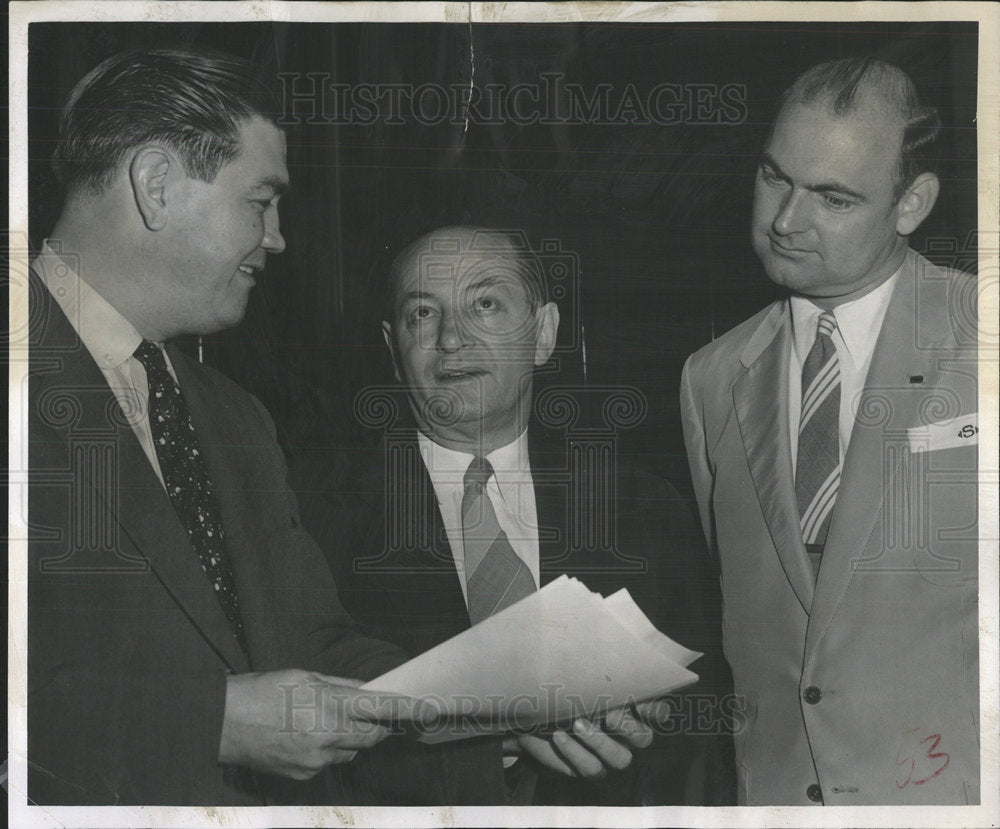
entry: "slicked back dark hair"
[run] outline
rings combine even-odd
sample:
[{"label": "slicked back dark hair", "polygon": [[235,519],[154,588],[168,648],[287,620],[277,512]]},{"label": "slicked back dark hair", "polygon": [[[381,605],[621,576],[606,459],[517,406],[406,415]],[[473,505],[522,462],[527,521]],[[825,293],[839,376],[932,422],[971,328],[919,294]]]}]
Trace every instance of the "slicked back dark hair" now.
[{"label": "slicked back dark hair", "polygon": [[817,65],[799,76],[783,96],[782,105],[797,103],[827,103],[837,117],[853,113],[862,101],[873,95],[887,105],[890,115],[895,114],[902,120],[904,127],[900,154],[894,174],[894,200],[898,201],[920,173],[937,171],[936,142],[941,130],[941,123],[936,109],[923,103],[912,80],[904,70],[894,64],[871,57],[840,59]]},{"label": "slicked back dark hair", "polygon": [[128,50],[106,60],[93,69],[75,86],[63,108],[60,121],[60,139],[52,160],[53,171],[67,191],[83,190],[96,194],[105,190],[111,183],[123,158],[131,151],[149,143],[162,143],[178,153],[188,175],[210,183],[223,165],[240,152],[239,131],[242,123],[256,115],[274,123],[281,108],[274,87],[260,76],[254,64],[234,56],[201,48],[182,47]]}]

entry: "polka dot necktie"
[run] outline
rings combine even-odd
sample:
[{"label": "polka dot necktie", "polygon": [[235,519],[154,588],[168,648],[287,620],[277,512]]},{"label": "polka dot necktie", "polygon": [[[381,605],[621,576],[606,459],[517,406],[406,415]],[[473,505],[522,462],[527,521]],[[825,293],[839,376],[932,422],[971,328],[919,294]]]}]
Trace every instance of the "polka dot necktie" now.
[{"label": "polka dot necktie", "polygon": [[513,549],[500,526],[485,486],[494,471],[488,460],[476,456],[465,473],[462,509],[464,558],[470,621],[475,624],[513,604],[536,590],[534,579],[529,569]]},{"label": "polka dot necktie", "polygon": [[133,355],[146,369],[149,391],[148,413],[154,445],[166,488],[175,511],[188,532],[189,539],[230,623],[235,638],[246,653],[247,649],[234,578],[225,545],[225,536],[219,508],[184,397],[167,368],[163,352],[150,341],[144,339]]},{"label": "polka dot necktie", "polygon": [[819,318],[816,339],[803,365],[802,378],[802,399],[796,468],[796,493],[801,519],[803,540],[816,568],[825,543],[839,487],[841,468],[839,442],[840,379],[839,361],[832,336],[837,327],[833,313],[825,312]]}]

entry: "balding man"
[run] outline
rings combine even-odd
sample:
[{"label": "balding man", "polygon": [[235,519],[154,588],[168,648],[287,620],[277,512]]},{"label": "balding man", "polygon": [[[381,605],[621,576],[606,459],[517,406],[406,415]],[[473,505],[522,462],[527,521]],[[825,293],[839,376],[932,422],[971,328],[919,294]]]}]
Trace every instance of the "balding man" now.
[{"label": "balding man", "polygon": [[908,247],[908,237],[931,211],[940,186],[931,164],[939,123],[902,69],[879,61],[846,59],[811,68],[788,89],[757,170],[752,243],[769,277],[790,293],[690,357],[682,379],[682,409],[688,453],[705,533],[722,566],[724,642],[738,694],[747,700],[748,723],[736,739],[739,802],[750,805],[959,804],[979,802],[977,556],[977,373],[974,277],[935,267]]},{"label": "balding man", "polygon": [[[559,321],[558,307],[547,299],[540,263],[518,234],[465,226],[435,229],[408,246],[392,264],[383,332],[401,388],[398,421],[386,430],[384,446],[372,454],[354,452],[344,465],[324,459],[303,480],[304,521],[328,555],[346,607],[371,630],[413,654],[424,652],[567,572],[605,596],[625,587],[661,629],[692,648],[719,655],[708,608],[716,583],[698,554],[704,544],[687,508],[666,482],[618,463],[617,469],[587,462],[587,453],[571,449],[572,436],[546,425],[533,405],[533,374],[553,353]],[[582,720],[550,737],[472,738],[446,749],[465,756],[466,780],[441,781],[444,791],[427,795],[457,802],[563,804],[705,803],[725,801],[724,775],[705,758],[724,742],[722,691],[707,681],[696,687],[705,714],[697,724],[683,697],[673,699],[672,714],[654,722],[673,733],[650,744],[648,726],[614,711],[598,725]],[[494,541],[488,550],[479,542],[484,534]],[[400,750],[387,744],[376,753]],[[699,661],[695,670],[712,672]]]}]

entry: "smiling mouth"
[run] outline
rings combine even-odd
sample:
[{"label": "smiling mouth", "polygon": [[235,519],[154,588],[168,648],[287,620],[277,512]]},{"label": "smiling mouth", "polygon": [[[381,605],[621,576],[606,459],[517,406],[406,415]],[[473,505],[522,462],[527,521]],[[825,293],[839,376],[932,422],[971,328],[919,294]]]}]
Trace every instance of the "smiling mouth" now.
[{"label": "smiling mouth", "polygon": [[772,237],[768,236],[772,249],[773,249],[780,254],[792,258],[801,258],[809,255],[811,251],[803,249],[790,248],[783,245]]},{"label": "smiling mouth", "polygon": [[261,269],[255,267],[250,265],[242,264],[238,267],[238,271],[256,283],[256,278]]}]

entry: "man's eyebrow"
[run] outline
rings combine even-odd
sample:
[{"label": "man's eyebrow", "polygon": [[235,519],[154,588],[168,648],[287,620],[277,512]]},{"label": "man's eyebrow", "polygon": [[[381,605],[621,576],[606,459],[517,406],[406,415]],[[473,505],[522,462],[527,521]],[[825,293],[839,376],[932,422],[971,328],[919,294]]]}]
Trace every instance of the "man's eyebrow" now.
[{"label": "man's eyebrow", "polygon": [[466,290],[474,290],[487,287],[491,287],[503,281],[505,281],[493,276],[489,276],[478,280],[477,281],[466,286]]},{"label": "man's eyebrow", "polygon": [[868,198],[863,194],[835,181],[823,182],[806,187],[809,191],[820,193],[829,193],[843,195],[860,202],[867,202]]},{"label": "man's eyebrow", "polygon": [[399,302],[402,303],[409,300],[435,298],[432,293],[420,290],[411,290],[402,294],[399,298]]},{"label": "man's eyebrow", "polygon": [[498,286],[520,285],[521,281],[516,275],[508,276],[487,276],[467,286],[465,290],[469,291]]},{"label": "man's eyebrow", "polygon": [[788,176],[783,171],[780,166],[770,154],[765,151],[762,154],[760,164],[766,165],[772,169],[775,174],[782,178],[788,180]]},{"label": "man's eyebrow", "polygon": [[282,195],[288,191],[290,185],[287,179],[277,176],[268,176],[259,180],[254,184],[252,189],[263,189],[267,188],[273,191],[277,195]]},{"label": "man's eyebrow", "polygon": [[[808,191],[820,193],[838,193],[861,202],[867,202],[868,198],[863,194],[835,181],[804,185]],[[775,174],[786,181],[791,181],[790,177],[783,171],[778,163],[766,152],[763,152],[761,162],[771,168]]]}]

